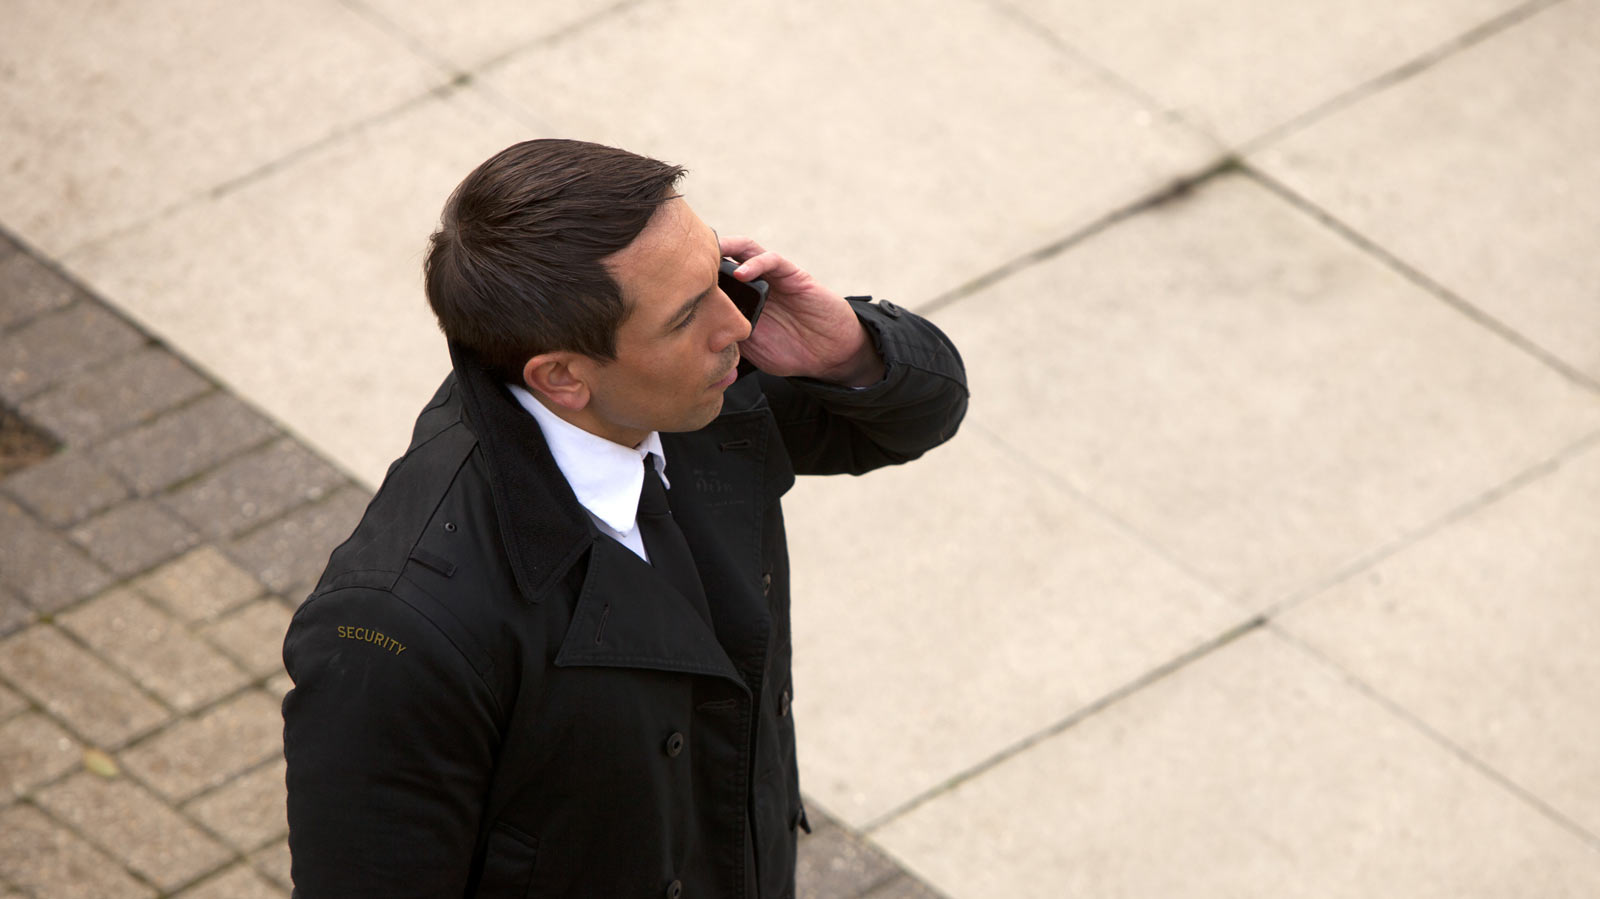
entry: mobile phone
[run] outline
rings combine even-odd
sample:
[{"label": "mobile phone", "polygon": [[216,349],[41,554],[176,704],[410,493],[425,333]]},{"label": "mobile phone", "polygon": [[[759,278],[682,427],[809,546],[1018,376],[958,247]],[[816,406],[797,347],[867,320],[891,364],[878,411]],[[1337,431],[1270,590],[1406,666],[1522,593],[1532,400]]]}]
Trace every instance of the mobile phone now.
[{"label": "mobile phone", "polygon": [[719,286],[729,297],[748,321],[753,329],[764,307],[769,286],[763,279],[757,279],[747,282],[741,281],[732,274],[740,263],[726,257],[720,262],[719,277]]}]

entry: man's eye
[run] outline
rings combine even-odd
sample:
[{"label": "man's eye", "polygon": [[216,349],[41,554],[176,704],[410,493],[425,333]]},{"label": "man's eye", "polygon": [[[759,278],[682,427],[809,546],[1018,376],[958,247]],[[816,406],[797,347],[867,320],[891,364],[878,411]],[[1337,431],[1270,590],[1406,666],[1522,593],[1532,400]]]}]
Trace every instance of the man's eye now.
[{"label": "man's eye", "polygon": [[680,331],[686,328],[693,322],[697,315],[698,311],[698,305],[677,324],[673,328],[674,331]]}]

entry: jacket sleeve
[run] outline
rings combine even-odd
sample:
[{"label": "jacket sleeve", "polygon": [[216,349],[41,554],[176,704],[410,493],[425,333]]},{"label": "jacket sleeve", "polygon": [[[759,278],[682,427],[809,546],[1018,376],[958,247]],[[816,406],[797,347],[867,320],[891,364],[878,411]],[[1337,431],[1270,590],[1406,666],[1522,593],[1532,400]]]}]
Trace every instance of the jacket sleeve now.
[{"label": "jacket sleeve", "polygon": [[355,586],[312,597],[297,613],[284,643],[285,664],[294,684],[283,705],[292,873],[297,899],[336,897],[436,897],[463,895],[470,875],[485,794],[494,763],[498,717],[492,693],[469,657],[421,612],[390,591]]},{"label": "jacket sleeve", "polygon": [[966,412],[968,395],[964,365],[954,345],[935,325],[889,302],[873,304],[867,297],[848,298],[886,364],[886,376],[878,384],[859,389],[833,385],[807,378],[782,378],[761,374],[762,383],[797,474],[857,474],[914,459],[953,436]]}]

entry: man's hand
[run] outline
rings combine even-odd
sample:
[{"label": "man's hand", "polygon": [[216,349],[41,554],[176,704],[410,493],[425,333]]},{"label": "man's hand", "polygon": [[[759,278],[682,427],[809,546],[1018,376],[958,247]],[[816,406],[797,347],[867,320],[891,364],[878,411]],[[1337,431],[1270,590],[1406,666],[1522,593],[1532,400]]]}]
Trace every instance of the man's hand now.
[{"label": "man's hand", "polygon": [[846,386],[870,386],[884,378],[885,365],[847,300],[819,284],[809,274],[779,254],[766,250],[749,238],[730,236],[720,238],[721,253],[742,264],[733,273],[741,282],[763,277],[770,287],[765,308],[751,336],[739,344],[741,355],[761,370],[777,376],[803,376]]}]

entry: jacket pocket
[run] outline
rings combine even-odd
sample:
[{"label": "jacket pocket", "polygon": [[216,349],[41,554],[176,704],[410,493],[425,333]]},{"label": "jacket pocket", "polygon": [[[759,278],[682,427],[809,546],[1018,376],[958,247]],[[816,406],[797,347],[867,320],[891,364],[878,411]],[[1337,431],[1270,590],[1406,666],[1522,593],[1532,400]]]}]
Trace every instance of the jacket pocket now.
[{"label": "jacket pocket", "polygon": [[479,899],[524,899],[528,896],[538,854],[538,840],[504,823],[494,825],[487,842],[482,876],[475,896]]}]

